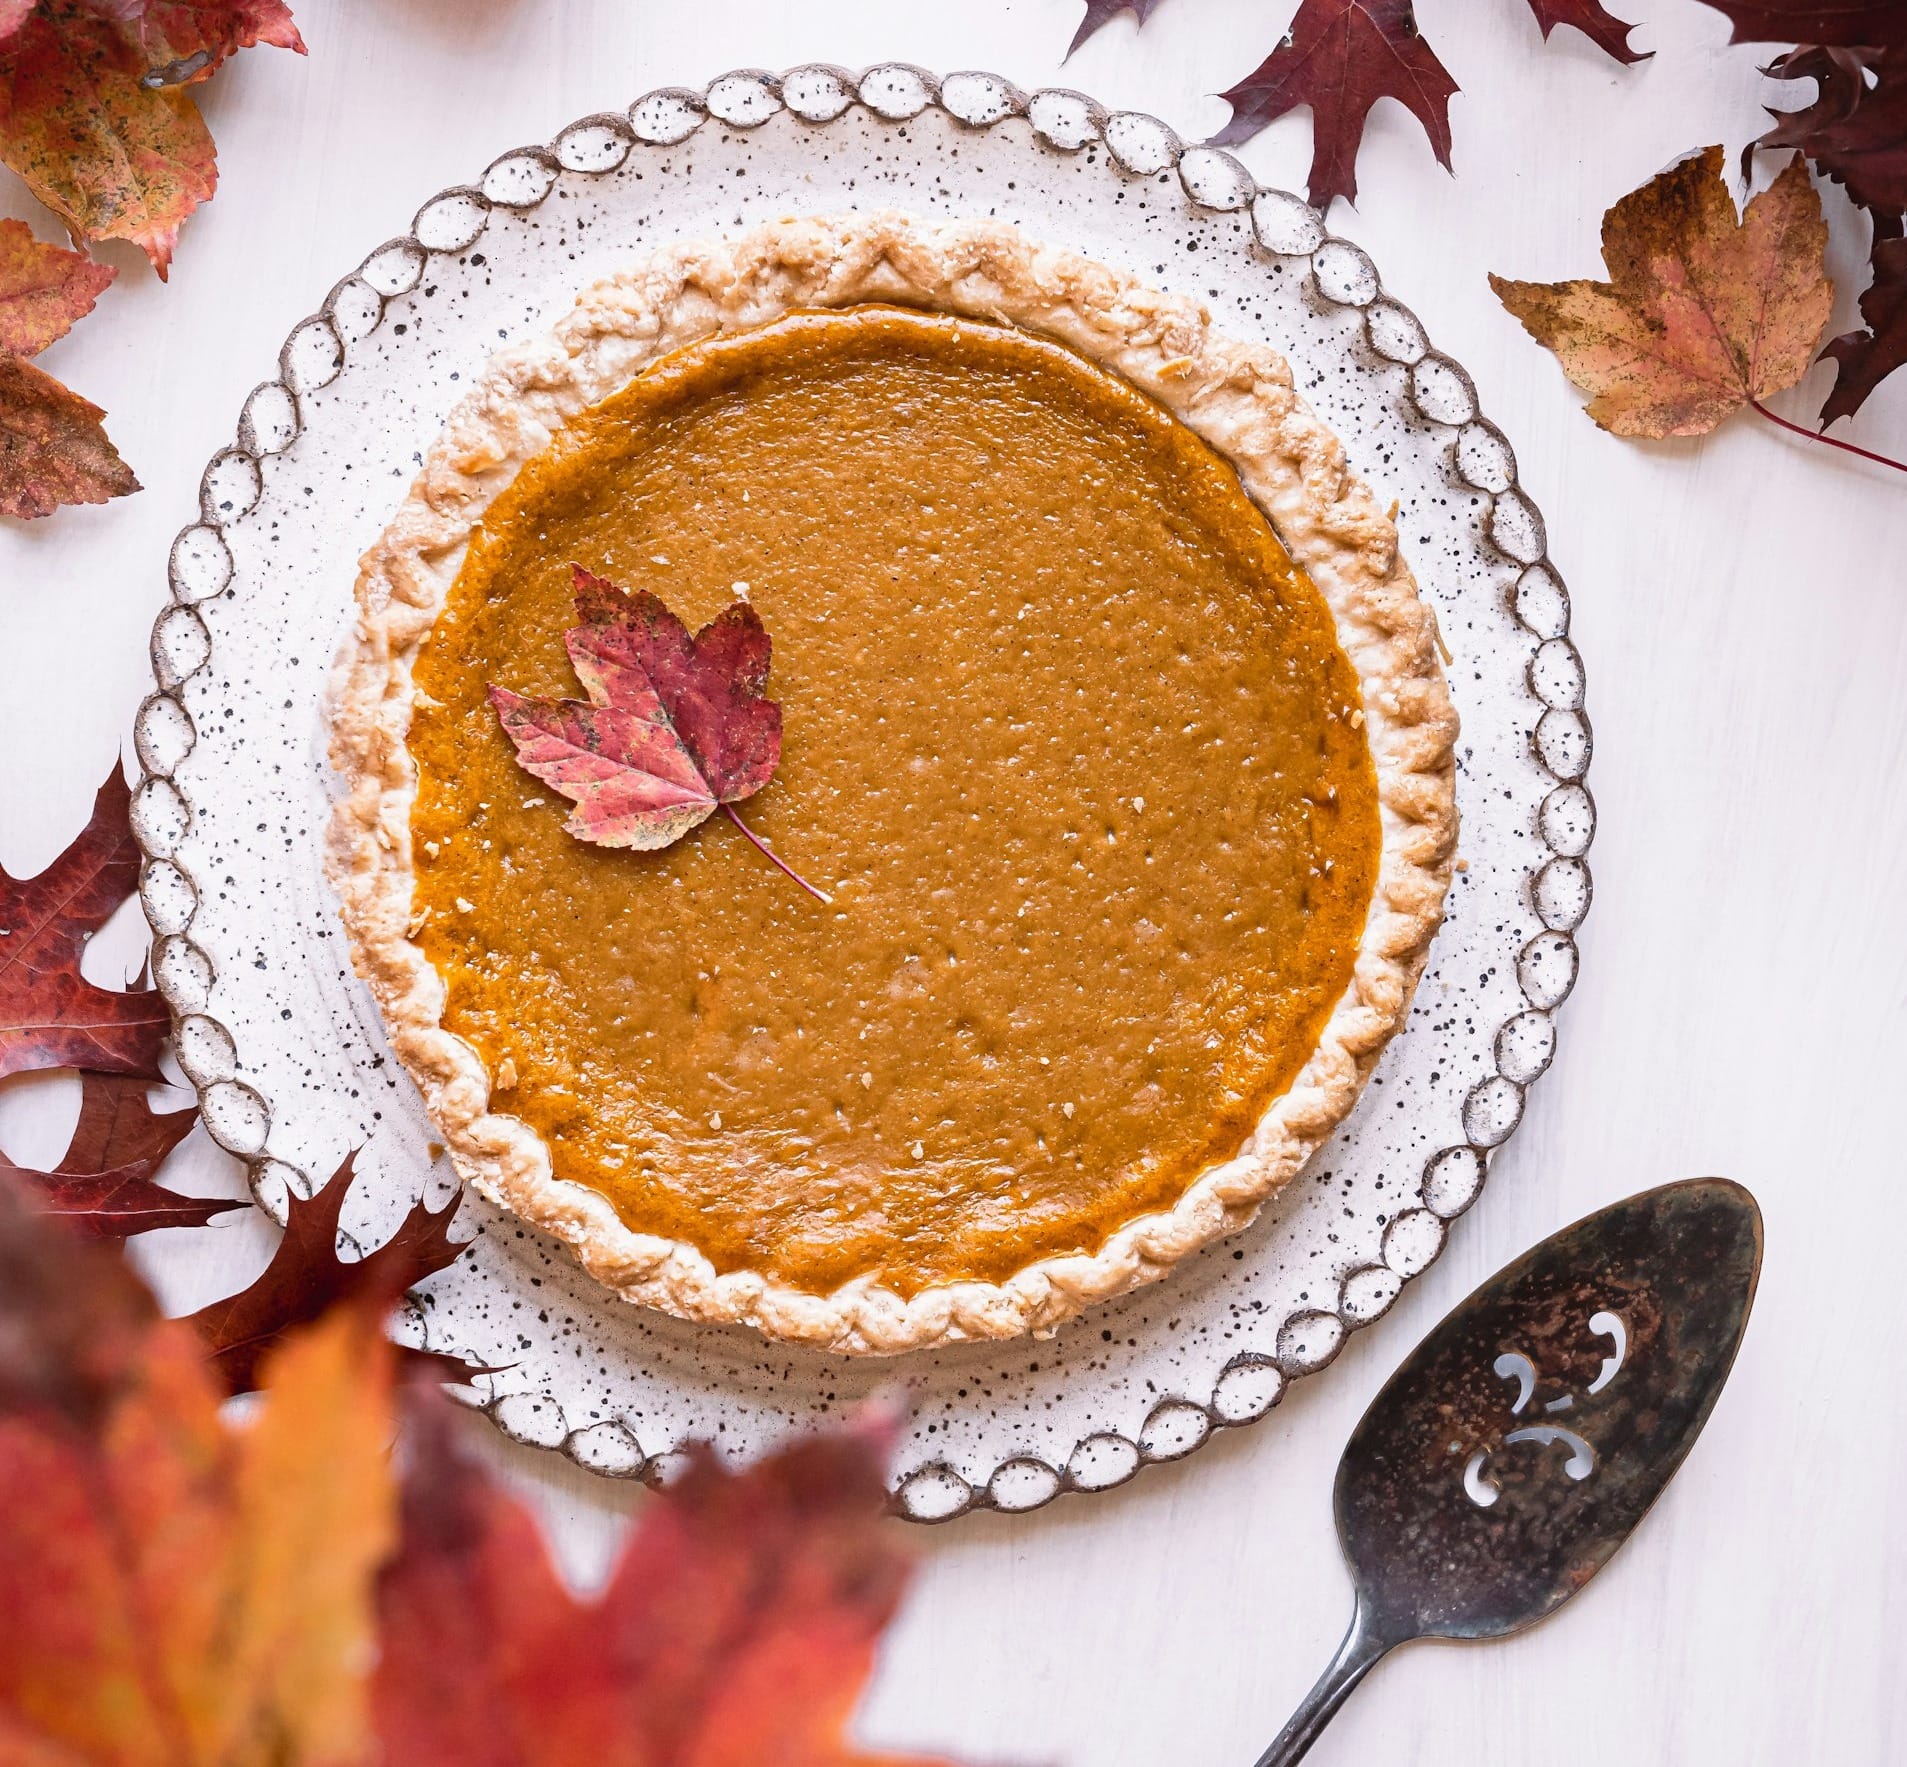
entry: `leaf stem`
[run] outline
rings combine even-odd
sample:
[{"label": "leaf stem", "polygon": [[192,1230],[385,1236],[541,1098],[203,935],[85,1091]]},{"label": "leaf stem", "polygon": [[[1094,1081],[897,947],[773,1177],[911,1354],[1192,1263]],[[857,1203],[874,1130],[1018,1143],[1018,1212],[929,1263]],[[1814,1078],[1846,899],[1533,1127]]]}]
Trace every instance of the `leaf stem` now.
[{"label": "leaf stem", "polygon": [[783,860],[744,823],[731,804],[724,802],[721,807],[725,814],[753,845],[774,865],[806,891],[825,905],[832,905],[832,897],[811,884]]},{"label": "leaf stem", "polygon": [[1756,399],[1750,399],[1749,403],[1758,413],[1779,427],[1812,441],[1819,442],[1900,471],[1907,472],[1907,463],[1866,449],[1793,422],[1778,415]]}]

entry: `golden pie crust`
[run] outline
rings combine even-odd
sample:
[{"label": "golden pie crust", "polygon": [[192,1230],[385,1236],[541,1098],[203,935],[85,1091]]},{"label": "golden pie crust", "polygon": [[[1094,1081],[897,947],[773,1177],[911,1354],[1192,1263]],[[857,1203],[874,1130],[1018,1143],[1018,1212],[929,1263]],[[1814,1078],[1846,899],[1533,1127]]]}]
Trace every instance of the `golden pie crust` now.
[{"label": "golden pie crust", "polygon": [[[1156,1278],[1193,1251],[1242,1226],[1342,1122],[1387,1040],[1402,1024],[1441,914],[1454,845],[1454,716],[1438,665],[1434,624],[1398,551],[1394,523],[1346,468],[1340,444],[1293,392],[1289,368],[1272,349],[1222,336],[1199,306],[993,222],[927,223],[894,213],[779,222],[725,239],[678,245],[588,290],[548,340],[499,354],[451,417],[402,509],[362,563],[359,627],[339,659],[332,699],[332,761],[343,783],[328,855],[356,963],[377,998],[393,1043],[465,1177],[486,1196],[568,1243],[593,1276],[628,1298],[695,1320],[745,1323],[772,1337],[861,1355],[1050,1330],[1083,1308]],[[634,1230],[600,1189],[556,1177],[544,1135],[492,1099],[492,1077],[473,1045],[445,1028],[446,980],[416,941],[413,830],[419,775],[408,742],[420,705],[411,670],[446,605],[485,513],[564,428],[662,358],[710,339],[756,332],[802,310],[860,308],[877,302],[1011,326],[1058,343],[1146,394],[1226,459],[1323,600],[1359,687],[1364,730],[1376,776],[1381,843],[1376,884],[1349,980],[1295,1080],[1272,1100],[1235,1154],[1201,1169],[1171,1203],[1115,1225],[1094,1249],[1040,1255],[982,1278],[949,1273],[920,1288],[865,1273],[819,1290],[726,1252],[720,1267],[688,1240]]]}]

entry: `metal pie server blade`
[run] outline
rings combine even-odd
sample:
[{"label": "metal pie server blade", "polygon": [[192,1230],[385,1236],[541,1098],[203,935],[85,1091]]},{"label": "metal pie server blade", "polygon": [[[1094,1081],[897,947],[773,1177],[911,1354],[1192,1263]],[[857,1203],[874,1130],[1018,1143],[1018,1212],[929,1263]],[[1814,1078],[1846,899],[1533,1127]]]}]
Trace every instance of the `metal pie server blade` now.
[{"label": "metal pie server blade", "polygon": [[1556,1610],[1598,1572],[1647,1513],[1698,1437],[1733,1363],[1752,1304],[1762,1256],[1762,1219],[1750,1193],[1727,1179],[1701,1179],[1663,1186],[1610,1206],[1545,1240],[1474,1292],[1427,1337],[1373,1401],[1344,1451],[1334,1488],[1338,1531],[1357,1586],[1353,1623],[1335,1659],[1257,1767],[1287,1767],[1300,1760],[1354,1687],[1391,1648],[1416,1638],[1494,1639],[1522,1630]]}]

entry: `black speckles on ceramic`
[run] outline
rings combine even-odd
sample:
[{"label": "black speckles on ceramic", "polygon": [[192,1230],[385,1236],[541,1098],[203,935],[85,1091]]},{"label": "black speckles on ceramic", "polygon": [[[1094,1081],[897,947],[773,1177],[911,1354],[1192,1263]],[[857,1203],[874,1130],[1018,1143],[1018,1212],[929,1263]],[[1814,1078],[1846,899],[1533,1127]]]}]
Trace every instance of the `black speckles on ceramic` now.
[{"label": "black speckles on ceramic", "polygon": [[1384,291],[1373,263],[1294,195],[1259,189],[1230,154],[1185,146],[1165,124],[1061,90],[1026,95],[996,76],[885,66],[857,76],[826,67],[724,76],[704,91],[664,90],[498,158],[476,184],[431,198],[406,237],[377,248],[294,333],[203,481],[199,517],[175,542],[152,648],[157,690],[139,711],[136,813],[157,973],[211,1135],[247,1161],[266,1209],[362,1147],[348,1229],[374,1243],[422,1188],[441,1191],[453,1178],[350,963],[319,855],[330,800],[321,708],[327,671],[352,619],[356,562],[403,496],[429,442],[492,350],[546,332],[584,284],[664,242],[796,213],[891,205],[934,216],[996,215],[1207,303],[1222,328],[1272,341],[1380,496],[1398,499],[1401,537],[1452,651],[1451,685],[1464,719],[1459,782],[1464,860],[1411,1020],[1334,1142],[1251,1226],[1155,1285],[1074,1320],[1056,1338],[853,1363],[631,1308],[599,1289],[551,1242],[471,1200],[472,1249],[417,1293],[405,1332],[505,1371],[480,1382],[484,1407],[504,1431],[612,1476],[660,1476],[675,1445],[698,1435],[737,1455],[883,1390],[911,1419],[895,1476],[897,1508],[918,1520],[1039,1507],[1066,1490],[1103,1490],[1267,1413],[1292,1379],[1321,1369],[1437,1255],[1555,1050],[1550,1016],[1573,986],[1595,807],[1582,783],[1592,745],[1566,599],[1506,440],[1478,414],[1471,380]]}]

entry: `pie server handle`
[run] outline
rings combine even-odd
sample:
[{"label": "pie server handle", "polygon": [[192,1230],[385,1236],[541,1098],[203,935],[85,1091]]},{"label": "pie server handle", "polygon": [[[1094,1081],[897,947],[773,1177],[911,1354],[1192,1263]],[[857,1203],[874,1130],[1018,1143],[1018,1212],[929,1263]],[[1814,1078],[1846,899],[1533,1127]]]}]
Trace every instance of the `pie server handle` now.
[{"label": "pie server handle", "polygon": [[1398,1641],[1379,1635],[1364,1604],[1360,1600],[1344,1640],[1328,1666],[1272,1744],[1258,1759],[1254,1767],[1295,1767],[1366,1674]]}]

